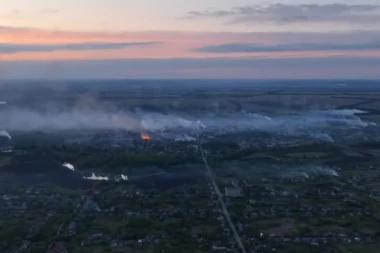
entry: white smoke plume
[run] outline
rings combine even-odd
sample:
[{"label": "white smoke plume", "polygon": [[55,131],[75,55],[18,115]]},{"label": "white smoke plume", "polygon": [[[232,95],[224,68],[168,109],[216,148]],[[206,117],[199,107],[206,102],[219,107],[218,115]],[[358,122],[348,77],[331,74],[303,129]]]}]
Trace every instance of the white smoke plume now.
[{"label": "white smoke plume", "polygon": [[[85,108],[80,107],[69,111],[54,111],[44,112],[23,108],[13,108],[0,111],[0,118],[3,119],[0,123],[0,128],[19,131],[69,130],[121,130],[141,132],[144,131],[159,132],[177,129],[182,129],[194,131],[198,131],[215,132],[216,130],[231,131],[257,130],[276,133],[297,134],[301,131],[311,130],[320,132],[332,125],[337,125],[346,128],[361,128],[375,125],[374,123],[362,121],[357,115],[365,112],[357,110],[317,110],[267,116],[258,114],[236,113],[220,114],[212,116],[186,116],[176,113],[168,114],[140,112],[131,112]],[[330,139],[327,136],[317,135],[316,138]]]},{"label": "white smoke plume", "polygon": [[120,174],[122,175],[115,176],[115,181],[127,181],[128,180],[128,176],[126,175]]},{"label": "white smoke plume", "polygon": [[341,109],[339,110],[333,109],[331,110],[317,110],[316,112],[328,114],[332,115],[336,115],[340,116],[344,115],[347,116],[351,116],[357,114],[364,114],[368,112],[360,110],[354,109]]},{"label": "white smoke plume", "polygon": [[297,112],[291,114],[273,115],[270,117],[258,114],[247,114],[237,114],[223,115],[216,117],[205,118],[201,120],[207,127],[208,129],[222,126],[226,129],[237,130],[259,130],[269,132],[296,134],[302,131],[312,129],[312,130],[325,129],[332,125],[340,125],[346,128],[359,128],[374,125],[373,123],[363,121],[357,116],[355,114],[364,112],[356,110],[316,110],[312,111]]},{"label": "white smoke plume", "polygon": [[287,168],[285,174],[288,175],[299,177],[303,177],[307,179],[308,179],[314,175],[326,175],[335,177],[339,177],[339,175],[337,171],[333,168],[326,166],[303,165],[300,166],[291,168],[290,171]]},{"label": "white smoke plume", "polygon": [[123,174],[114,176],[113,177],[109,176],[99,176],[94,173],[92,173],[90,177],[83,177],[83,178],[88,180],[103,181],[108,181],[113,180],[117,182],[122,181],[128,181],[128,176]]},{"label": "white smoke plume", "polygon": [[8,103],[5,101],[0,101],[0,105],[6,105]]},{"label": "white smoke plume", "polygon": [[73,171],[75,171],[75,168],[72,164],[68,163],[64,163],[63,166]]},{"label": "white smoke plume", "polygon": [[177,142],[181,141],[179,142],[187,142],[196,141],[196,139],[195,138],[190,136],[186,134],[182,134],[184,135],[180,135],[175,138],[175,141]]},{"label": "white smoke plume", "polygon": [[310,135],[313,137],[322,141],[333,143],[335,142],[333,138],[329,135],[326,133],[311,133]]},{"label": "white smoke plume", "polygon": [[253,118],[265,120],[271,121],[273,120],[269,117],[264,115],[253,113],[248,113],[247,115],[251,116]]},{"label": "white smoke plume", "polygon": [[322,169],[322,172],[327,173],[325,174],[331,175],[335,177],[339,177],[339,176],[338,172],[333,169],[329,168],[326,168]]},{"label": "white smoke plume", "polygon": [[104,177],[100,176],[98,176],[94,173],[91,173],[93,174],[89,177],[83,177],[88,180],[103,181],[108,181],[109,179],[109,177],[105,176]]},{"label": "white smoke plume", "polygon": [[161,131],[165,130],[169,128],[183,128],[188,129],[197,127],[197,123],[191,121],[175,115],[166,115],[155,113],[150,113],[142,115],[141,124],[144,129],[152,131]]},{"label": "white smoke plume", "polygon": [[201,129],[202,129],[206,128],[206,124],[205,126],[199,119],[196,123],[196,126],[198,130]]},{"label": "white smoke plume", "polygon": [[338,172],[334,169],[329,167],[319,166],[317,166],[313,168],[312,171],[313,172],[317,174],[323,174],[332,176],[336,177],[340,177],[339,176]]},{"label": "white smoke plume", "polygon": [[1,132],[0,130],[0,136],[7,137],[10,141],[12,139],[11,135],[6,131],[2,130]]}]

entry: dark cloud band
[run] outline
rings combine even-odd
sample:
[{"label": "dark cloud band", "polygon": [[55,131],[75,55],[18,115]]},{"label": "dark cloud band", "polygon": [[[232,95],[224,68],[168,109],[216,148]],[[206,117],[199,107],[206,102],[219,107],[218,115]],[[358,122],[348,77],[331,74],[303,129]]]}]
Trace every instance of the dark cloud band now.
[{"label": "dark cloud band", "polygon": [[206,18],[227,18],[232,23],[272,22],[279,23],[319,22],[335,22],[358,23],[374,24],[380,17],[380,5],[362,4],[317,4],[303,4],[299,5],[283,4],[278,3],[264,6],[257,5],[236,7],[229,10],[219,10],[193,11],[188,12],[185,18],[193,19]]},{"label": "dark cloud band", "polygon": [[27,44],[5,43],[0,43],[0,53],[7,54],[23,52],[41,52],[64,51],[78,51],[99,50],[103,50],[120,49],[130,47],[150,46],[162,43],[163,42],[120,42],[116,43],[104,42],[97,43],[82,43],[60,44]]},{"label": "dark cloud band", "polygon": [[224,44],[210,45],[198,48],[192,50],[196,52],[215,53],[253,53],[268,52],[266,53],[275,52],[290,52],[313,51],[334,51],[357,50],[376,50],[380,49],[380,41],[376,42],[357,44],[345,44],[311,43],[300,43],[288,44],[268,45],[258,44],[240,43]]},{"label": "dark cloud band", "polygon": [[222,69],[233,69],[237,70],[242,69],[265,69],[273,71],[273,74],[282,69],[292,69],[297,72],[301,72],[305,69],[312,70],[322,68],[327,68],[331,69],[340,68],[380,68],[380,57],[319,57],[297,58],[248,58],[226,57],[218,57],[216,58],[198,58],[156,59],[115,59],[93,60],[64,60],[52,62],[48,61],[22,61],[0,62],[0,69],[3,70],[3,77],[12,78],[43,78],[49,69],[54,67],[57,71],[55,78],[100,78],[107,75],[114,76],[122,75],[124,77],[139,77],[135,75],[140,75],[145,78],[153,76],[155,73],[164,72],[169,75],[175,75],[183,70],[187,70],[218,71]]}]

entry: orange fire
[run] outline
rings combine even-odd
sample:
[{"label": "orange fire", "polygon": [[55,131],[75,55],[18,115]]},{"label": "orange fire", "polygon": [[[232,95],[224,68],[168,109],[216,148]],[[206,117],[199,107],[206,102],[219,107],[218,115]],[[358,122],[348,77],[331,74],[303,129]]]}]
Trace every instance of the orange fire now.
[{"label": "orange fire", "polygon": [[141,139],[143,140],[147,140],[146,141],[150,139],[149,135],[147,134],[142,133],[141,135]]}]

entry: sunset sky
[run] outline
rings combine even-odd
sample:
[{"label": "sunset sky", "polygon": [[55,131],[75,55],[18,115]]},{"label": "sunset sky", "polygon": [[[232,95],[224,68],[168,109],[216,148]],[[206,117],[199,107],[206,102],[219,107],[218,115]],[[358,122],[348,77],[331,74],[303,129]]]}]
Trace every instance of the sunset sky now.
[{"label": "sunset sky", "polygon": [[84,79],[107,78],[322,78],[365,78],[369,79],[380,78],[380,0],[284,0],[280,1],[268,0],[139,0],[1,0],[0,5],[0,79]]}]

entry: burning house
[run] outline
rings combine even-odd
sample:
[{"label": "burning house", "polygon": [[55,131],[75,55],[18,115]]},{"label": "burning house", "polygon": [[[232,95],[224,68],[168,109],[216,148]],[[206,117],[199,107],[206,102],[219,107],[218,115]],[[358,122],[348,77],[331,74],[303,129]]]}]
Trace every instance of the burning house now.
[{"label": "burning house", "polygon": [[147,150],[150,138],[150,137],[149,135],[145,133],[141,133],[141,139],[142,139],[144,143],[143,144],[143,150],[145,151]]},{"label": "burning house", "polygon": [[145,133],[141,133],[141,139],[145,141],[149,141],[150,140],[150,136],[149,135]]}]

